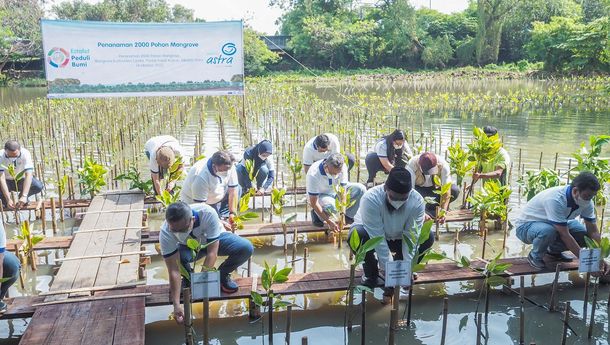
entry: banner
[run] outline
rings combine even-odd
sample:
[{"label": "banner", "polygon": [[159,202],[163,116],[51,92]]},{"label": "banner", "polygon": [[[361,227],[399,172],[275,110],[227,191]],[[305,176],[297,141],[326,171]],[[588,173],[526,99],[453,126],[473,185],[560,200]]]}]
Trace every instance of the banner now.
[{"label": "banner", "polygon": [[48,85],[48,98],[146,96],[209,95],[242,95],[244,90],[243,26],[241,21],[190,23],[121,23],[41,20],[46,77]]}]

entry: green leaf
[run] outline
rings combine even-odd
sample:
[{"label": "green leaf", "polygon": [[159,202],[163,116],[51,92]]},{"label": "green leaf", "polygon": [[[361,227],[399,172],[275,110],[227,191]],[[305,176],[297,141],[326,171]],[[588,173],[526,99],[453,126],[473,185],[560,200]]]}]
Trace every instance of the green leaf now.
[{"label": "green leaf", "polygon": [[357,230],[355,228],[350,235],[349,244],[351,249],[355,252],[357,251],[360,245],[360,238]]},{"label": "green leaf", "polygon": [[273,282],[276,283],[283,283],[287,281],[288,280],[288,276],[290,273],[292,269],[291,267],[286,267],[276,272],[273,277]]},{"label": "green leaf", "polygon": [[424,269],[426,265],[421,263],[417,263],[412,266],[412,273],[415,273],[420,271]]},{"label": "green leaf", "polygon": [[470,260],[467,257],[463,256],[461,256],[460,261],[461,267],[465,268],[469,268],[471,263],[470,264]]},{"label": "green leaf", "polygon": [[297,213],[291,213],[286,219],[284,223],[287,224],[291,223],[291,222],[295,221],[296,217],[297,217]]},{"label": "green leaf", "polygon": [[373,249],[383,240],[385,240],[385,236],[379,236],[371,238],[367,241],[360,247],[358,251],[364,253],[366,253]]},{"label": "green leaf", "polygon": [[14,278],[14,276],[10,277],[0,278],[0,284],[8,281]]},{"label": "green leaf", "polygon": [[264,303],[262,295],[258,293],[255,291],[251,291],[251,298],[254,304],[255,304],[260,307],[263,307],[265,303]]},{"label": "green leaf", "polygon": [[429,239],[429,238],[431,231],[432,226],[435,222],[432,220],[427,220],[423,225],[421,229],[419,237],[417,242],[417,246],[422,244]]},{"label": "green leaf", "polygon": [[190,238],[188,238],[186,244],[189,249],[197,251],[200,247],[200,243],[196,239]]},{"label": "green leaf", "polygon": [[280,300],[275,302],[274,301],[273,307],[274,305],[274,309],[282,308],[285,307],[293,305],[293,303],[289,301],[286,301]]},{"label": "green leaf", "polygon": [[190,274],[182,264],[179,259],[177,260],[176,260],[179,267],[179,270],[182,277],[186,279],[190,282]]},{"label": "green leaf", "polygon": [[587,236],[584,237],[585,241],[585,242],[588,248],[594,249],[595,248],[599,248],[599,244],[595,241],[589,237]]},{"label": "green leaf", "polygon": [[40,235],[36,235],[32,237],[32,245],[35,245],[43,240],[44,240],[45,237]]}]

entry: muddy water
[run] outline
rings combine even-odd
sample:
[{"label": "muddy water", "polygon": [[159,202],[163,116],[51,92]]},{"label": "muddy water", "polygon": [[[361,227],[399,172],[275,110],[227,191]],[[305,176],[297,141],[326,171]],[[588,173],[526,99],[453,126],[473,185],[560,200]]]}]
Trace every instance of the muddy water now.
[{"label": "muddy water", "polygon": [[[543,167],[552,167],[557,152],[559,169],[566,171],[569,157],[590,134],[606,134],[610,124],[609,109],[592,111],[575,107],[566,107],[552,114],[541,109],[510,116],[499,115],[492,118],[474,115],[452,114],[400,119],[402,126],[421,126],[427,131],[431,129],[437,136],[440,128],[441,152],[449,143],[451,132],[467,141],[472,126],[496,125],[516,166],[520,149],[525,170],[538,168],[541,151]],[[480,297],[481,285],[471,282],[454,282],[415,287],[411,326],[402,323],[397,335],[400,344],[439,344],[442,324],[441,319],[443,297],[450,299],[446,344],[474,344],[476,340],[475,309],[483,310],[484,302]],[[307,336],[310,344],[356,344],[360,342],[360,315],[356,309],[354,315],[345,316],[345,293],[325,293],[290,297],[298,306],[293,315],[292,343],[299,342],[301,337]],[[408,94],[415,91],[490,90],[502,92],[518,89],[544,90],[548,85],[539,81],[502,81],[488,82],[472,81],[449,85],[413,83],[395,84],[364,83],[357,86],[335,85],[307,85],[308,90],[322,97],[342,102],[341,94],[359,91]],[[213,344],[267,344],[267,319],[252,324],[247,318],[246,301],[212,302],[211,325]],[[583,279],[576,273],[562,273],[560,277],[559,298],[560,304],[570,300],[573,309],[570,324],[576,333],[571,333],[567,344],[608,344],[608,286],[600,286],[598,309],[595,318],[596,326],[592,340],[587,340],[587,327],[583,321]],[[519,299],[517,295],[496,290],[492,292],[489,317],[483,324],[484,344],[517,344],[519,340]],[[348,268],[349,257],[346,247],[339,249],[323,235],[300,235],[296,240],[297,251],[295,272],[303,272],[302,256],[305,245],[309,248],[308,272]],[[551,313],[526,301],[525,308],[525,343],[559,344],[562,329],[561,314]],[[167,319],[171,307],[153,307],[146,311],[147,345],[183,344],[183,330]],[[265,261],[282,267],[290,264],[293,239],[289,236],[289,255],[284,256],[282,236],[254,239],[255,251],[252,267],[254,273],[260,274]],[[16,284],[10,291],[11,296],[36,294],[47,290],[52,280],[55,258],[63,256],[63,252],[40,253],[39,270],[33,273],[27,269],[25,290]],[[369,296],[367,302],[367,344],[382,344],[386,342],[390,307],[379,304],[380,294],[378,290],[374,296]],[[435,245],[435,249],[473,258],[481,255],[481,239],[473,232],[460,232],[460,243],[455,249],[453,232],[461,228],[455,224]],[[526,296],[542,306],[548,302],[552,274],[525,278]],[[0,321],[0,344],[16,344],[29,320]],[[207,157],[216,150],[218,141],[218,125],[214,119],[213,107],[206,107],[208,112],[204,130],[205,153]],[[160,257],[156,255],[147,269],[147,284],[167,283],[167,273]],[[8,88],[0,91],[2,102],[18,102],[42,96],[44,89],[16,93]],[[511,228],[507,242],[506,257],[525,256],[529,249],[518,240]],[[243,144],[235,125],[228,123],[226,127],[229,148],[238,155]],[[514,219],[524,200],[518,194],[516,170],[512,175],[513,189],[510,219]],[[501,251],[503,233],[492,232],[489,238],[488,257]],[[285,313],[280,311],[275,317],[275,343],[282,343]],[[193,123],[179,139],[192,149],[197,126]],[[345,317],[352,317],[355,325],[353,333],[346,334],[343,329]],[[156,214],[151,217],[151,228],[159,225],[163,215]],[[61,233],[70,233],[74,224],[67,221]],[[201,317],[201,305],[195,305],[195,315]],[[199,318],[195,323],[196,331],[201,332],[202,326]],[[303,208],[298,206],[299,218],[304,220]],[[404,301],[399,308],[401,317],[406,306]],[[16,229],[8,226],[9,237]],[[156,250],[155,245],[148,245],[151,252]],[[366,179],[366,172],[362,171],[361,180]],[[244,268],[236,273],[244,276]]]}]

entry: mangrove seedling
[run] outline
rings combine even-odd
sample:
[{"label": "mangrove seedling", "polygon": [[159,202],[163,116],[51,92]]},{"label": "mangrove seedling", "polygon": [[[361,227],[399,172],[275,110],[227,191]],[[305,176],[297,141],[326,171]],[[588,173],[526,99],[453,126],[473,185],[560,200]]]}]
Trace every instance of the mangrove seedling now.
[{"label": "mangrove seedling", "polygon": [[[290,214],[284,219],[284,213],[285,197],[286,190],[282,188],[282,189],[273,188],[271,195],[271,206],[273,214],[274,214],[280,217],[283,232],[284,240],[284,253],[288,252],[287,251],[287,228],[289,223],[293,222],[296,218],[297,214],[295,213]],[[293,240],[296,241],[296,238]]]},{"label": "mangrove seedling", "polygon": [[[472,204],[474,215],[480,218],[479,227],[480,234],[483,238],[482,258],[485,259],[485,253],[487,237],[487,227],[486,223],[488,219],[500,219],[504,223],[506,222],[509,209],[508,210],[507,200],[512,192],[508,186],[502,186],[498,181],[490,180],[484,183],[483,188],[472,196],[468,198],[468,202]],[[504,249],[507,233],[507,227],[504,226]]]},{"label": "mangrove seedling", "polygon": [[463,180],[466,175],[476,166],[476,162],[469,160],[469,155],[467,151],[463,148],[459,140],[452,145],[448,147],[448,155],[447,160],[450,165],[451,171],[456,174],[456,181],[458,186],[462,186]]},{"label": "mangrove seedling", "polygon": [[547,168],[541,170],[536,172],[532,171],[527,171],[526,174],[519,179],[518,182],[523,188],[523,195],[526,196],[527,202],[535,196],[535,195],[544,190],[552,187],[559,186],[561,183],[559,174],[557,172]]},{"label": "mangrove seedling", "polygon": [[33,270],[36,270],[36,266],[33,249],[36,244],[42,241],[45,237],[42,235],[33,235],[31,226],[28,220],[22,222],[20,226],[20,233],[12,238],[21,241],[20,250],[23,255],[24,260],[22,260],[26,265],[29,260],[31,266]]},{"label": "mangrove seedling", "polygon": [[155,196],[155,199],[161,203],[163,208],[167,208],[170,204],[174,203],[180,200],[180,192],[179,188],[174,188],[173,194],[167,190],[163,190],[160,194]]},{"label": "mangrove seedling", "polygon": [[[577,160],[577,165],[573,170],[573,177],[579,173],[586,171],[590,172],[596,176],[602,186],[606,183],[610,182],[610,160],[600,157],[604,145],[610,142],[610,135],[591,135],[589,138],[589,148],[588,150],[584,142],[582,142],[580,151],[571,155]],[[607,202],[607,196],[604,194],[605,188],[601,188],[595,197],[595,205],[600,206],[605,206]]]},{"label": "mangrove seedling", "polygon": [[292,184],[294,196],[294,204],[296,207],[297,201],[297,180],[301,178],[301,174],[303,170],[303,165],[297,154],[291,154],[287,152],[285,155],[286,162],[292,175]]},{"label": "mangrove seedling", "polygon": [[271,345],[273,342],[273,310],[276,309],[293,305],[293,302],[282,300],[282,296],[273,292],[273,285],[277,283],[283,283],[288,280],[288,276],[292,270],[292,268],[288,267],[278,270],[277,265],[270,267],[265,260],[264,265],[265,267],[261,276],[261,283],[267,297],[266,302],[263,298],[263,295],[255,291],[251,291],[251,298],[254,304],[263,309],[267,307],[269,322],[269,341]]},{"label": "mangrove seedling", "polygon": [[338,241],[338,245],[340,249],[342,246],[342,231],[346,224],[346,218],[345,214],[347,209],[353,206],[356,202],[355,200],[351,200],[351,196],[350,189],[345,187],[340,184],[336,184],[334,188],[337,195],[335,199],[335,206],[334,210],[338,215],[338,222],[339,232],[337,236],[339,240]]},{"label": "mangrove seedling", "polygon": [[165,189],[170,190],[174,189],[175,183],[185,178],[186,174],[184,172],[183,166],[184,166],[182,157],[178,156],[172,165],[170,166],[166,175],[168,175],[164,177],[165,183]]},{"label": "mangrove seedling", "polygon": [[252,195],[252,190],[249,192],[244,194],[240,199],[238,203],[238,206],[236,214],[232,220],[235,225],[237,229],[244,229],[244,222],[250,220],[258,218],[258,214],[254,212],[248,212],[249,208],[248,204]]},{"label": "mangrove seedling", "polygon": [[253,195],[256,193],[256,188],[257,184],[256,180],[258,173],[258,171],[255,172],[255,165],[254,160],[250,159],[246,159],[244,162],[244,165],[248,174],[248,177],[251,183],[251,187],[249,191],[244,191]]},{"label": "mangrove seedling", "polygon": [[115,177],[115,180],[120,181],[129,181],[129,189],[136,189],[142,191],[145,195],[149,196],[154,194],[153,191],[153,183],[151,179],[145,180],[147,181],[142,180],[140,172],[134,167],[130,167],[128,171]]},{"label": "mangrove seedling", "polygon": [[79,178],[79,181],[83,187],[82,189],[83,193],[88,193],[92,198],[101,191],[102,187],[106,186],[106,182],[105,177],[108,171],[104,166],[98,163],[91,158],[87,157],[85,159],[84,165],[82,168],[78,169],[77,174]]},{"label": "mangrove seedling", "polygon": [[[482,172],[482,163],[493,160],[502,146],[502,144],[497,133],[488,137],[482,129],[474,126],[473,131],[473,141],[467,145],[469,154],[468,160],[475,163],[473,170],[473,174]],[[474,183],[471,183],[467,196],[469,197],[472,193],[474,187]]]}]

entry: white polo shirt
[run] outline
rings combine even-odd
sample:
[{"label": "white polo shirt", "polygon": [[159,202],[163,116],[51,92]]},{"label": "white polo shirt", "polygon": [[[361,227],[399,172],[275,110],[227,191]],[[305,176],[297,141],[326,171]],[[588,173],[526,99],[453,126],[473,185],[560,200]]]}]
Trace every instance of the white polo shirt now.
[{"label": "white polo shirt", "polygon": [[149,168],[152,173],[159,173],[159,166],[157,162],[156,157],[157,152],[162,146],[169,147],[174,151],[176,157],[184,157],[185,155],[184,151],[177,139],[172,136],[168,135],[163,135],[161,136],[157,136],[150,139],[145,143],[144,148],[149,156]]},{"label": "white polo shirt", "polygon": [[333,153],[340,153],[340,144],[338,138],[334,134],[328,133],[323,133],[329,137],[330,143],[326,152],[318,152],[316,146],[314,142],[316,137],[311,138],[305,145],[303,151],[303,158],[302,163],[305,165],[311,165],[315,162],[326,158]]},{"label": "white polo shirt", "polygon": [[228,172],[227,177],[220,177],[213,172],[212,163],[211,159],[202,159],[194,164],[189,170],[186,178],[183,184],[180,196],[181,200],[189,204],[204,202],[210,205],[216,204],[222,200],[226,194],[229,187],[238,187],[238,181],[235,166],[232,166]]},{"label": "white polo shirt", "polygon": [[[387,242],[391,240],[401,240],[403,234],[409,234],[412,230],[415,224],[419,230],[424,222],[425,204],[423,197],[416,190],[411,190],[407,202],[398,209],[391,212],[388,208],[389,206],[386,202],[387,197],[383,184],[367,190],[361,199],[359,207],[354,219],[354,226],[362,226],[371,238],[378,236],[383,236],[386,240],[381,242],[375,249],[381,267],[384,268],[386,262],[393,261]],[[411,256],[408,252],[407,244],[403,242],[402,247],[403,258],[410,258]]]},{"label": "white polo shirt", "polygon": [[[0,150],[0,172],[7,170],[9,165],[13,165],[15,168],[15,173],[17,174],[23,171],[31,170],[33,173],[34,166],[31,154],[28,150],[22,147],[20,150],[20,156],[13,158],[7,156],[4,149]],[[14,179],[6,172],[5,177],[9,180]]]},{"label": "white polo shirt", "polygon": [[[383,138],[377,142],[374,147],[374,151],[377,155],[379,157],[387,158],[387,143],[385,138]],[[410,147],[407,143],[406,140],[403,145],[402,149],[406,152],[407,156],[411,157],[412,155],[412,151]]]},{"label": "white polo shirt", "polygon": [[[190,205],[195,219],[193,227],[188,237],[196,239],[202,244],[212,241],[218,238],[221,233],[225,231],[215,210],[207,204],[201,203]],[[167,222],[164,222],[161,227],[159,237],[162,256],[166,258],[177,252],[180,244],[186,245],[186,241],[181,241],[174,233],[170,231]]]},{"label": "white polo shirt", "polygon": [[[441,183],[443,185],[450,182],[453,182],[451,177],[450,166],[445,159],[438,155],[436,155],[437,160],[437,164],[442,166],[440,173]],[[419,166],[419,160],[420,154],[411,158],[408,163],[406,168],[408,169],[411,174],[412,180],[412,186],[415,186],[416,176],[416,171],[421,169]],[[432,175],[424,175],[425,181],[423,185],[417,187],[430,187],[434,186],[433,177]]]},{"label": "white polo shirt", "polygon": [[574,219],[579,216],[585,220],[594,223],[596,219],[593,200],[585,207],[579,207],[575,202],[571,194],[572,186],[559,186],[547,189],[534,196],[523,208],[516,221],[517,227],[525,223],[537,221],[566,226],[568,221]]},{"label": "white polo shirt", "polygon": [[348,182],[348,174],[347,165],[343,163],[342,171],[338,175],[336,179],[331,178],[325,171],[323,164],[325,160],[320,160],[313,163],[310,169],[308,170],[306,178],[306,190],[309,195],[314,195],[325,194],[334,196],[336,193],[334,187],[339,184],[345,186]]}]

